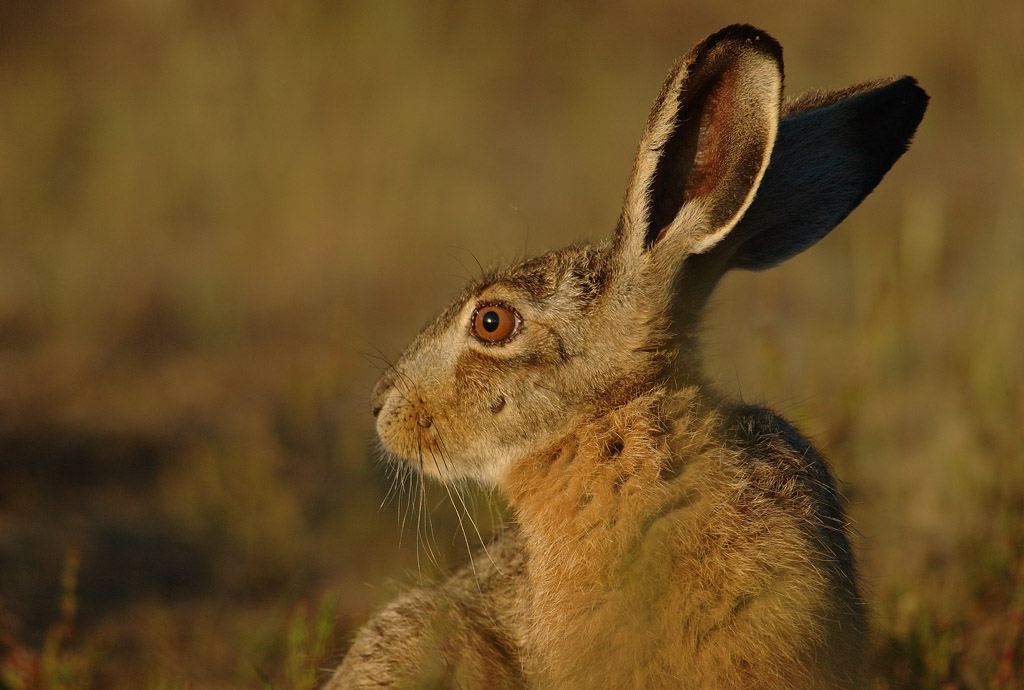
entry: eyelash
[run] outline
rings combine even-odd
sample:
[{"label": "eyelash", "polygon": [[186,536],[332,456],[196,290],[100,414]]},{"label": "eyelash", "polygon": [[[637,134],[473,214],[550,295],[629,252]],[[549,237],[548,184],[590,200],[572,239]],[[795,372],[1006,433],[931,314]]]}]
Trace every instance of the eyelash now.
[{"label": "eyelash", "polygon": [[[522,327],[522,317],[514,307],[500,303],[481,303],[475,308],[470,321],[470,333],[482,344],[490,346],[507,344],[518,335]],[[498,319],[490,329],[484,321],[492,312]],[[497,333],[501,337],[493,338],[487,337],[492,333]],[[504,322],[511,319],[510,324]]]}]

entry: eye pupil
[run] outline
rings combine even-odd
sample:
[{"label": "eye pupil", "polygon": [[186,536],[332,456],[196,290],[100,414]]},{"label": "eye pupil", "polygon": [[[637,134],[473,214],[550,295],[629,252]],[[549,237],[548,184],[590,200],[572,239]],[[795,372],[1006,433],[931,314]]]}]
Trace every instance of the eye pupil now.
[{"label": "eye pupil", "polygon": [[498,304],[486,304],[480,306],[474,313],[471,324],[471,334],[487,345],[503,344],[515,337],[521,322],[518,314],[513,308]]},{"label": "eye pupil", "polygon": [[496,331],[500,323],[500,317],[495,311],[491,310],[485,313],[481,319],[483,328],[489,333]]}]

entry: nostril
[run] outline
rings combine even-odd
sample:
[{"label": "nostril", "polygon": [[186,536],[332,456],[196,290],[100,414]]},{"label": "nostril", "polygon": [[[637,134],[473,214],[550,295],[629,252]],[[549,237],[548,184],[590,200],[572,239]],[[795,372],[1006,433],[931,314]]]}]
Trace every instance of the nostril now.
[{"label": "nostril", "polygon": [[385,372],[375,386],[370,398],[371,410],[374,418],[378,418],[393,390],[394,373],[390,370]]},{"label": "nostril", "polygon": [[429,428],[432,424],[432,419],[429,415],[420,414],[417,418],[418,425],[424,428]]}]

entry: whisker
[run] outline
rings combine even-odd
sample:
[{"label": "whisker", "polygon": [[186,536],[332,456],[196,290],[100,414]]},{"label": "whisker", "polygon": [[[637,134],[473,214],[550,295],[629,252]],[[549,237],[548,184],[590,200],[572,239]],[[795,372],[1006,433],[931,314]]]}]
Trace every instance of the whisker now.
[{"label": "whisker", "polygon": [[[465,247],[455,245],[451,248],[464,252],[470,256],[476,264],[479,272],[476,277],[476,280],[484,280],[488,272],[484,268],[482,264],[477,257],[472,251]],[[464,264],[456,258],[465,270],[466,268]],[[471,273],[468,270],[467,273]]]},{"label": "whisker", "polygon": [[388,489],[378,508],[378,513],[382,512],[385,507],[393,500],[397,499],[400,507],[400,488],[401,480],[403,476],[404,464],[399,458],[389,451],[384,448],[378,440],[377,447],[378,465],[383,466],[383,469],[390,481]]},{"label": "whisker", "polygon": [[394,363],[384,353],[380,348],[367,341],[367,345],[375,352],[360,351],[360,355],[371,363],[371,365],[376,366],[375,362],[383,365],[385,369],[391,369],[395,368]]},{"label": "whisker", "polygon": [[[396,389],[406,402],[411,404],[411,400],[405,393],[412,392],[416,387],[411,378],[400,369],[378,348],[374,347],[377,353],[374,357],[385,364],[386,368],[381,371],[393,371],[396,375]],[[405,391],[401,390],[404,386]],[[365,354],[364,352],[364,356],[371,356]]]},{"label": "whisker", "polygon": [[[451,254],[450,256],[457,262],[466,275],[461,275],[449,274],[449,277],[456,278],[464,282],[468,282],[472,283],[475,279],[472,273],[462,260],[458,256]],[[454,246],[450,248],[459,248]]]},{"label": "whisker", "polygon": [[504,515],[496,499],[497,493],[496,487],[487,487],[485,494],[485,498],[489,513],[493,524],[504,523]]},{"label": "whisker", "polygon": [[[422,579],[423,573],[420,558],[421,544],[420,546],[421,536],[421,532],[420,525],[422,512],[424,508],[424,492],[422,472],[418,476],[418,483],[417,506],[415,531],[416,539],[416,555],[417,571]],[[420,466],[422,469],[422,450],[420,447],[419,452],[419,460]]]},{"label": "whisker", "polygon": [[387,371],[392,366],[381,356],[365,352],[360,352],[360,356],[371,366],[381,372]]},{"label": "whisker", "polygon": [[[423,574],[419,556],[421,543],[429,559],[438,570],[442,570],[436,550],[436,536],[434,532],[430,511],[427,505],[426,484],[423,474],[424,463],[423,458],[423,445],[422,436],[418,434],[417,450],[419,467],[419,490],[417,514],[417,565],[421,578]],[[430,539],[433,538],[433,546]]]},{"label": "whisker", "polygon": [[[499,572],[503,572],[501,568],[491,555],[475,521],[470,512],[470,511],[456,485],[456,490],[455,495],[457,495],[469,521],[472,526],[481,546],[483,551],[491,563]],[[450,457],[439,426],[435,423],[435,434],[437,438],[439,450],[442,454],[442,458]],[[469,549],[468,538],[467,539],[467,549]],[[472,561],[472,554],[470,553],[471,563]],[[458,514],[458,508],[456,505],[456,511]],[[474,574],[476,572],[474,563]]]},{"label": "whisker", "polygon": [[[398,378],[396,381],[396,389],[398,384],[401,383],[406,387],[406,391],[410,393],[416,390],[416,386],[411,377],[396,367],[393,367],[394,372],[397,374]],[[406,401],[409,402],[409,398],[405,397]]]},{"label": "whisker", "polygon": [[[412,510],[413,500],[413,495],[412,486],[408,486],[408,494],[404,511],[400,510],[400,529],[399,546],[401,546],[401,540],[405,533],[408,518]],[[406,479],[408,478],[410,484],[419,480],[415,472],[403,464],[401,467],[401,473],[400,496],[399,503],[401,506],[401,496],[406,492]]]},{"label": "whisker", "polygon": [[[448,481],[446,481],[437,460],[437,457],[432,448],[430,452],[439,475],[443,486],[456,513],[460,530],[463,536],[474,577],[474,582],[476,582],[479,590],[479,583],[475,563],[463,520],[457,504],[456,504]],[[442,452],[442,460],[447,468],[447,463]],[[473,520],[471,516],[467,514],[467,518]],[[441,448],[438,448],[439,453]]]},{"label": "whisker", "polygon": [[388,470],[388,473],[390,480],[388,489],[386,493],[378,507],[378,513],[381,513],[395,495],[396,495],[398,471]]}]

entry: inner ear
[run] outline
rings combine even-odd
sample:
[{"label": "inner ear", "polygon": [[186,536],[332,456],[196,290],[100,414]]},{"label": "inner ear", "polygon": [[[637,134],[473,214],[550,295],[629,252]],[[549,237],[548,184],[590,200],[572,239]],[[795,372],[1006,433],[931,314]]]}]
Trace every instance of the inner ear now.
[{"label": "inner ear", "polygon": [[[733,226],[752,197],[771,145],[774,117],[766,116],[764,99],[751,96],[751,91],[770,90],[751,77],[758,71],[743,58],[727,60],[722,56],[707,56],[718,58],[715,64],[694,66],[684,88],[675,93],[679,106],[671,125],[671,133],[665,144],[648,188],[651,207],[645,242],[648,250],[658,242],[686,204],[700,204],[709,236]],[[767,82],[777,84],[777,75],[769,74]]]}]

